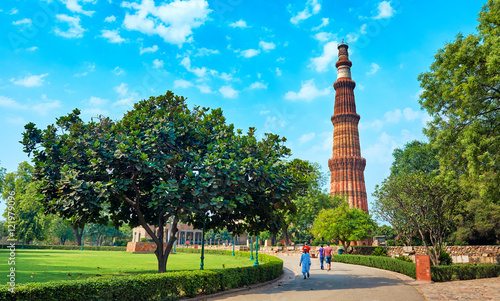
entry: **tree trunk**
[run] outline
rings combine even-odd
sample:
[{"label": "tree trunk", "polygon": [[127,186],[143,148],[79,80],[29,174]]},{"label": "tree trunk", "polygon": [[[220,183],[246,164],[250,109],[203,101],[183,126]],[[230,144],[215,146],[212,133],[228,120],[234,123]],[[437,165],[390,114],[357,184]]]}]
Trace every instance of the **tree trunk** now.
[{"label": "tree trunk", "polygon": [[81,228],[81,229],[75,226],[72,226],[76,239],[78,247],[79,246],[81,246],[83,231],[85,229]]},{"label": "tree trunk", "polygon": [[284,225],[286,226],[283,226],[282,231],[284,241],[284,245],[287,246],[288,246],[288,240],[289,242],[288,233],[288,225]]}]

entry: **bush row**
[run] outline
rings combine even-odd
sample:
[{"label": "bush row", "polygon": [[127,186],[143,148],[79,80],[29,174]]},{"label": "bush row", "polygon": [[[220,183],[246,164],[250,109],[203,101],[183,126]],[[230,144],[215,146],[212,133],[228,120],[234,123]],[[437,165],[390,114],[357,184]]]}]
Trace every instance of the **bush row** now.
[{"label": "bush row", "polygon": [[[258,255],[262,265],[254,267],[248,267],[203,271],[199,270],[162,273],[163,274],[146,274],[108,278],[93,278],[84,280],[62,281],[54,281],[43,283],[33,283],[16,286],[14,295],[7,291],[8,287],[4,285],[0,287],[0,301],[9,300],[27,301],[32,300],[73,300],[77,301],[98,300],[174,300],[184,297],[192,297],[202,294],[211,294],[216,292],[271,280],[281,275],[283,271],[283,261],[271,255]],[[221,254],[219,250],[207,250],[207,253],[227,255],[230,251]],[[250,256],[249,252],[235,252],[236,256]],[[192,252],[197,249],[176,249],[180,252]]]},{"label": "bush row", "polygon": [[387,257],[374,256],[356,255],[334,255],[333,261],[351,264],[361,265],[383,269],[392,271],[407,275],[413,278],[416,278],[416,267],[414,263],[397,260],[393,258]]},{"label": "bush row", "polygon": [[500,276],[500,265],[496,264],[456,264],[458,265],[438,266],[431,266],[431,279],[436,282],[440,282],[456,280],[468,280],[484,278],[491,278]]},{"label": "bush row", "polygon": [[[81,250],[81,246],[73,245],[26,245],[25,244],[24,249],[44,249],[65,250]],[[84,244],[83,250],[102,251],[126,251],[126,246],[85,246]],[[9,245],[3,244],[0,248],[2,249],[6,249]],[[21,249],[21,245],[16,244],[16,248],[17,250]]]}]

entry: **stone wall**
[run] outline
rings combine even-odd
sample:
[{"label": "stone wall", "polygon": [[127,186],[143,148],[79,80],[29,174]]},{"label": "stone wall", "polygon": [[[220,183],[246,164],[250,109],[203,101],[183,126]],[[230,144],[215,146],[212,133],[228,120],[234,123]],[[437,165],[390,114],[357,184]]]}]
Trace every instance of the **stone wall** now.
[{"label": "stone wall", "polygon": [[[500,263],[500,246],[495,246],[488,245],[484,246],[448,246],[444,247],[447,253],[452,257],[453,263],[469,263],[473,264],[482,263]],[[427,252],[424,246],[405,247],[399,246],[395,246],[393,247],[387,247],[389,256],[393,257],[404,256],[408,256],[414,260],[414,255],[425,255]]]}]

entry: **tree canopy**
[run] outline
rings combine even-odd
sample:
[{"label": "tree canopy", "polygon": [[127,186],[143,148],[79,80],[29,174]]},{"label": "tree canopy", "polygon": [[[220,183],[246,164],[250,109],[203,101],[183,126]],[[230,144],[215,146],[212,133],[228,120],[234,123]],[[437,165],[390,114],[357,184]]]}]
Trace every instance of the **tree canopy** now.
[{"label": "tree canopy", "polygon": [[424,131],[433,146],[437,149],[441,171],[447,181],[459,181],[461,186],[471,194],[473,201],[461,204],[461,212],[458,218],[458,239],[479,243],[494,243],[500,239],[500,174],[499,170],[500,152],[500,0],[489,0],[479,14],[478,33],[465,36],[459,33],[455,40],[449,43],[437,53],[429,71],[420,74],[419,79],[423,90],[419,102],[433,119]]},{"label": "tree canopy", "polygon": [[[460,188],[452,182],[451,184],[444,181],[440,177],[418,171],[413,173],[404,173],[389,177],[383,182],[381,186],[376,188],[374,195],[379,203],[391,203],[392,214],[404,216],[406,225],[418,232],[425,246],[430,253],[430,258],[434,265],[438,265],[440,252],[446,237],[452,230],[457,205],[464,198],[464,194]],[[432,252],[429,251],[432,245]]]},{"label": "tree canopy", "polygon": [[335,209],[325,209],[321,210],[318,216],[314,221],[314,224],[311,231],[314,235],[322,237],[327,241],[340,241],[345,248],[349,247],[352,241],[360,241],[371,238],[371,232],[376,228],[376,224],[368,214],[361,209],[354,207],[349,207],[348,203],[345,202]]},{"label": "tree canopy", "polygon": [[[294,207],[290,201],[307,188],[307,175],[311,169],[308,163],[300,160],[286,161],[291,151],[283,145],[286,139],[273,134],[267,134],[260,140],[256,139],[255,128],[250,128],[246,134],[226,123],[221,110],[196,107],[189,109],[184,98],[169,91],[165,94],[138,102],[121,120],[115,121],[102,117],[87,123],[80,119],[78,110],[58,119],[55,125],[49,125],[43,132],[31,123],[26,126],[23,142],[26,152],[33,155],[35,166],[35,178],[41,182],[42,201],[47,210],[82,223],[106,224],[111,220],[116,227],[125,222],[131,226],[142,225],[157,245],[158,271],[165,272],[168,256],[176,238],[178,222],[190,223],[199,229],[205,217],[208,230],[226,228],[233,233],[247,231],[254,233],[276,227],[276,211]],[[172,226],[171,236],[165,240],[164,226],[169,221]],[[155,232],[147,225],[155,225],[159,230]]]}]

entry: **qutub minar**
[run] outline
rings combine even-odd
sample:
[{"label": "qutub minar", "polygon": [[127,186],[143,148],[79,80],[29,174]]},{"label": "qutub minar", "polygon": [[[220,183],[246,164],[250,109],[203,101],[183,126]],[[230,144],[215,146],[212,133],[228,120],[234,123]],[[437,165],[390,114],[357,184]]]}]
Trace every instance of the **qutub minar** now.
[{"label": "qutub minar", "polygon": [[330,195],[346,195],[350,207],[354,206],[363,210],[368,213],[367,196],[364,178],[364,171],[366,164],[366,160],[361,156],[358,127],[360,117],[356,112],[356,107],[354,93],[355,83],[351,78],[351,73],[350,69],[352,64],[348,56],[348,45],[343,42],[337,46],[339,50],[338,60],[336,64],[337,70],[337,80],[333,85],[336,91],[334,113],[331,119],[334,127],[333,138],[333,152],[332,157],[328,162],[329,168],[331,172],[330,191]]}]

